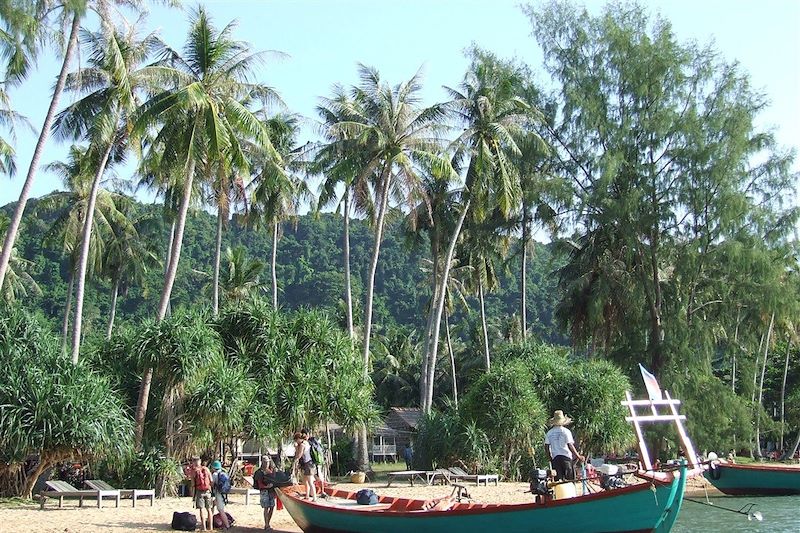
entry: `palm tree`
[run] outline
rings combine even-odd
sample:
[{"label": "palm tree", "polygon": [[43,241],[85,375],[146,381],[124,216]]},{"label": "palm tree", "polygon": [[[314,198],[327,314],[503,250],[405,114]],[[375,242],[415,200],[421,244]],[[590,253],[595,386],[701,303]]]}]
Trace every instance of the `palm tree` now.
[{"label": "palm tree", "polygon": [[[245,184],[240,174],[234,170],[226,168],[223,161],[218,161],[216,171],[210,171],[206,174],[213,174],[214,176],[211,186],[212,192],[212,202],[217,208],[217,221],[212,289],[212,311],[215,317],[219,310],[219,284],[222,235],[225,222],[229,219],[231,211],[238,205],[246,202],[245,189]],[[207,166],[211,163],[206,161]]]},{"label": "palm tree", "polygon": [[117,29],[107,27],[96,33],[85,32],[82,39],[90,52],[88,65],[69,75],[66,84],[66,90],[86,94],[56,116],[54,131],[61,138],[86,139],[90,142],[88,157],[98,158],[84,219],[76,276],[75,314],[72,343],[72,361],[77,364],[80,350],[83,306],[90,240],[97,197],[106,168],[113,154],[115,159],[122,159],[127,146],[130,121],[137,105],[136,91],[153,87],[154,68],[139,68],[157,39],[151,34],[138,41],[135,27],[128,28],[124,33]]},{"label": "palm tree", "polygon": [[[350,258],[350,219],[351,213],[374,216],[374,206],[371,202],[369,181],[359,174],[365,162],[361,160],[363,155],[358,145],[353,141],[344,137],[334,126],[348,120],[347,110],[353,108],[353,104],[349,96],[342,87],[337,85],[333,88],[333,98],[323,98],[316,110],[322,119],[321,130],[326,139],[318,151],[309,170],[314,174],[322,174],[324,178],[316,207],[318,211],[334,203],[337,197],[337,189],[341,184],[344,188],[340,202],[343,218],[343,258],[345,285],[344,296],[347,331],[351,339],[355,338]],[[358,177],[362,177],[361,181],[355,182]]]},{"label": "palm tree", "polygon": [[249,220],[257,225],[262,224],[271,228],[272,237],[271,268],[272,290],[272,304],[274,309],[278,309],[277,252],[278,243],[280,236],[280,226],[282,222],[296,217],[300,204],[310,198],[310,192],[305,181],[294,172],[303,167],[302,157],[306,154],[307,145],[296,146],[296,138],[299,127],[298,117],[291,115],[277,115],[264,121],[274,147],[280,156],[280,160],[276,160],[265,153],[256,157],[257,170],[251,183],[253,190]]},{"label": "palm tree", "polygon": [[521,238],[519,243],[520,259],[520,324],[523,339],[527,337],[527,269],[529,251],[532,251],[533,241],[531,237],[534,224],[547,228],[554,234],[558,228],[558,209],[568,204],[572,197],[569,185],[565,179],[554,172],[553,165],[554,161],[547,146],[538,135],[526,130],[516,141],[520,153],[508,155],[518,172],[521,185],[521,208],[516,220],[521,231]]},{"label": "palm tree", "polygon": [[510,239],[497,230],[504,228],[501,213],[493,213],[492,217],[480,222],[472,221],[464,231],[462,245],[463,251],[460,255],[464,258],[464,263],[471,267],[470,275],[467,279],[467,283],[478,298],[481,323],[482,345],[484,360],[484,367],[487,373],[491,368],[489,336],[485,305],[485,295],[498,287],[497,266],[503,262],[508,251]]},{"label": "palm tree", "polygon": [[[242,139],[249,139],[276,159],[281,160],[271,144],[265,126],[240,102],[257,98],[268,100],[273,96],[272,91],[249,81],[260,54],[251,53],[248,43],[232,40],[233,22],[218,32],[201,6],[192,14],[188,37],[183,56],[165,45],[161,47],[165,59],[158,66],[162,79],[170,82],[169,88],[157,94],[140,107],[133,133],[140,136],[155,129],[155,135],[148,149],[160,153],[159,165],[164,173],[169,174],[180,168],[184,175],[171,252],[157,313],[157,320],[162,320],[166,314],[179,263],[186,219],[192,195],[196,167],[206,161],[225,160],[232,168],[249,169]],[[153,370],[151,366],[144,371],[136,413],[136,446],[141,444]]]},{"label": "palm tree", "polygon": [[[28,271],[34,266],[34,263],[19,256],[15,249],[12,254],[5,285],[0,292],[0,299],[8,303],[33,295],[41,295],[42,292],[38,285]],[[0,214],[0,231],[5,230],[9,223],[8,217],[4,214]]]},{"label": "palm tree", "polygon": [[[88,148],[72,146],[65,162],[52,162],[45,166],[45,171],[53,173],[60,177],[66,190],[50,193],[40,200],[37,209],[44,211],[58,210],[57,217],[45,236],[45,242],[60,243],[63,253],[68,257],[69,273],[68,291],[62,333],[62,343],[67,344],[69,318],[71,313],[78,252],[91,193],[94,170],[94,159],[88,155]],[[92,220],[93,227],[87,253],[87,274],[101,270],[106,237],[113,233],[113,228],[126,226],[128,222],[122,208],[130,199],[122,195],[101,189],[97,193],[95,208],[96,215]]]},{"label": "palm tree", "polygon": [[463,207],[449,242],[429,325],[424,363],[429,370],[426,380],[426,397],[422,407],[425,412],[430,411],[433,395],[433,381],[431,368],[435,367],[447,282],[457,243],[466,217],[470,212],[475,220],[481,220],[490,206],[496,205],[502,215],[507,218],[518,203],[520,189],[515,170],[508,159],[507,152],[519,153],[514,136],[520,129],[522,121],[530,112],[530,107],[518,96],[524,78],[522,69],[499,61],[492,55],[474,49],[471,65],[459,90],[447,88],[452,99],[447,105],[450,112],[464,127],[463,133],[456,139],[454,161],[458,163],[468,160],[466,175]]},{"label": "palm tree", "polygon": [[442,130],[443,110],[437,106],[422,109],[418,104],[422,78],[418,72],[408,81],[393,87],[381,79],[379,73],[374,69],[361,65],[359,69],[360,85],[353,88],[351,101],[342,103],[341,115],[345,119],[332,126],[332,133],[357,144],[360,149],[363,164],[356,182],[374,178],[373,195],[376,211],[374,219],[375,236],[368,278],[364,314],[364,334],[363,347],[364,373],[368,372],[375,276],[390,195],[409,201],[421,195],[417,166],[423,164],[444,173],[454,174],[450,164],[441,154],[439,134]]},{"label": "palm tree", "polygon": [[157,254],[155,234],[156,226],[151,215],[145,214],[131,220],[126,224],[112,226],[112,234],[106,245],[103,260],[103,272],[112,284],[112,297],[106,333],[106,337],[110,338],[112,333],[115,319],[118,297],[121,291],[125,292],[130,286],[143,284],[149,269],[161,265]]},{"label": "palm tree", "polygon": [[10,257],[23,215],[45,146],[49,138],[61,95],[65,86],[67,74],[78,46],[78,38],[81,20],[90,9],[96,12],[102,24],[110,24],[110,8],[112,3],[121,3],[140,11],[143,3],[139,0],[38,0],[29,4],[3,2],[2,10],[3,20],[6,26],[5,33],[10,37],[0,40],[14,43],[12,73],[17,81],[21,81],[27,73],[28,66],[33,63],[41,45],[50,40],[47,35],[50,31],[46,19],[56,13],[58,26],[69,25],[69,32],[63,32],[58,27],[53,32],[56,40],[64,33],[68,34],[64,48],[61,68],[56,81],[49,106],[33,152],[25,180],[8,229],[0,255],[0,287],[2,287]]},{"label": "palm tree", "polygon": [[[438,134],[442,129],[443,110],[437,106],[422,109],[418,103],[421,81],[419,72],[406,82],[393,87],[381,79],[379,74],[375,69],[360,65],[359,70],[360,84],[353,88],[351,100],[342,103],[341,115],[345,119],[331,126],[332,134],[358,146],[363,164],[356,179],[357,183],[371,179],[376,212],[373,219],[375,234],[364,306],[363,369],[365,377],[369,376],[370,345],[375,278],[390,195],[407,202],[421,195],[417,165],[422,164],[441,173],[455,174],[448,160],[442,156]],[[366,427],[360,429],[357,452],[359,466],[367,467]]]},{"label": "palm tree", "polygon": [[239,303],[254,295],[255,292],[263,286],[260,280],[260,275],[264,267],[263,263],[256,259],[248,259],[247,250],[244,246],[237,246],[232,249],[228,247],[225,254],[226,260],[220,281],[220,287],[226,303]]}]

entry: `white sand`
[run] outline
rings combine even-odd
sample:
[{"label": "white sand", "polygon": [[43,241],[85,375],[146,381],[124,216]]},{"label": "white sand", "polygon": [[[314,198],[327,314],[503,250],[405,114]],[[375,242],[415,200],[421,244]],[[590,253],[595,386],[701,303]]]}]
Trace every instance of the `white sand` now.
[{"label": "white sand", "polygon": [[[132,508],[130,500],[122,500],[120,508],[111,507],[95,508],[91,500],[84,501],[84,508],[79,508],[76,501],[67,501],[64,508],[58,509],[56,500],[49,500],[44,510],[40,510],[38,502],[21,506],[9,504],[0,507],[0,532],[7,533],[49,532],[70,533],[85,532],[89,533],[135,531],[169,531],[173,511],[193,511],[191,498],[168,498],[156,501],[152,508],[146,500],[140,500],[136,508]],[[360,485],[347,483],[337,484],[336,488],[355,492],[363,488],[371,488],[382,495],[428,499],[450,495],[454,487],[445,485],[428,486],[416,484],[413,488],[406,482],[394,482],[390,488],[383,483],[368,483]],[[531,495],[525,493],[529,487],[527,483],[500,483],[499,486],[478,487],[473,484],[464,484],[475,501],[490,503],[520,503],[532,501]],[[236,520],[236,524],[230,531],[263,531],[263,515],[257,498],[252,498],[249,506],[244,506],[243,495],[233,495],[227,509]],[[276,510],[271,525],[278,532],[299,532],[300,530],[285,510]],[[687,494],[704,494],[708,484],[703,478],[695,478],[688,483]],[[717,492],[710,488],[709,495]]]}]

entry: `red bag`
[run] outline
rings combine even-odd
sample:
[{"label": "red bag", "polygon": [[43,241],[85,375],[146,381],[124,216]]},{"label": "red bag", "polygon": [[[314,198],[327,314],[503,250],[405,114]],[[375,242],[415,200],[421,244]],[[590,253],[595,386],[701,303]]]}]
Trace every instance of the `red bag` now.
[{"label": "red bag", "polygon": [[203,492],[211,490],[211,484],[212,480],[211,477],[210,472],[206,467],[202,467],[195,472],[195,490]]}]

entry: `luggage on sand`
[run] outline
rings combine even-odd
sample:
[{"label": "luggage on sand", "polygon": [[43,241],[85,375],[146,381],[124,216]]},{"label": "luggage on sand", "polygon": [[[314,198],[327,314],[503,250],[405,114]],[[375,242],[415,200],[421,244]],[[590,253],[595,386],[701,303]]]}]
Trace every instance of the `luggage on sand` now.
[{"label": "luggage on sand", "polygon": [[[212,519],[213,528],[218,529],[223,527],[222,517],[221,519],[220,513],[215,513]],[[233,526],[235,520],[228,512],[224,513],[227,515],[229,525]]]},{"label": "luggage on sand", "polygon": [[173,530],[188,531],[195,531],[197,527],[197,518],[194,513],[186,512],[174,512],[173,515],[171,526]]}]

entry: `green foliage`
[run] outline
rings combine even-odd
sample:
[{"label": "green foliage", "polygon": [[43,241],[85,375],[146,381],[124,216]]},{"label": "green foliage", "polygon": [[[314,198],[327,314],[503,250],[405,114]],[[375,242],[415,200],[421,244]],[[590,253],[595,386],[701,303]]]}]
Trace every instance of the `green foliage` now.
[{"label": "green foliage", "polygon": [[37,318],[19,309],[4,307],[0,312],[0,371],[5,378],[0,393],[0,459],[5,465],[22,463],[29,454],[38,454],[42,465],[49,466],[58,461],[77,456],[111,457],[122,461],[131,450],[132,438],[132,421],[120,396],[112,387],[108,379],[100,375],[83,363],[74,365],[61,354],[57,339],[44,329]]},{"label": "green foliage", "polygon": [[466,420],[473,421],[490,439],[494,452],[502,456],[506,472],[515,478],[518,471],[516,462],[521,454],[530,453],[536,442],[541,441],[547,413],[536,392],[531,372],[522,361],[512,361],[501,365],[495,365],[490,372],[485,374],[470,387],[463,401],[462,412]]},{"label": "green foliage", "polygon": [[733,393],[732,389],[715,377],[696,373],[692,373],[673,380],[673,395],[682,400],[682,413],[687,416],[686,427],[698,452],[715,451],[719,454],[748,443],[753,434],[752,417],[752,407],[749,402]]}]

